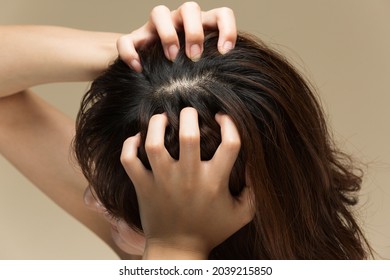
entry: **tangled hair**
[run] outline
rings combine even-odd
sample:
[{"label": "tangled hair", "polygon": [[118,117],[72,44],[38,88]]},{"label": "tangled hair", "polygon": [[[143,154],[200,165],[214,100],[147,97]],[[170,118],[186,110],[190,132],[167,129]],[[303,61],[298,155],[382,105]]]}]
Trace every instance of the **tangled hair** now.
[{"label": "tangled hair", "polygon": [[76,155],[83,172],[99,199],[111,214],[124,219],[135,230],[142,231],[135,189],[120,162],[120,157],[123,141],[141,131],[142,142],[138,154],[144,165],[151,169],[144,147],[148,123],[152,115],[166,112],[169,122],[165,136],[165,146],[173,158],[179,159],[179,112],[185,107],[193,107],[198,111],[201,140],[201,160],[211,159],[221,141],[220,128],[214,117],[217,112],[228,114],[237,126],[241,139],[241,150],[230,175],[229,188],[233,196],[238,196],[246,184],[253,189],[256,210],[255,219],[213,250],[209,255],[209,259],[363,259],[368,257],[371,250],[351,211],[351,207],[357,203],[356,194],[361,184],[361,173],[356,172],[349,157],[335,149],[328,132],[322,110],[309,85],[285,59],[256,38],[241,34],[234,49],[222,56],[217,49],[218,33],[206,35],[203,55],[196,64],[187,58],[183,47],[173,63],[165,58],[161,44],[157,43],[140,52],[143,69],[143,73],[136,73],[118,58],[109,69],[94,81],[83,99],[78,117],[74,145]]}]

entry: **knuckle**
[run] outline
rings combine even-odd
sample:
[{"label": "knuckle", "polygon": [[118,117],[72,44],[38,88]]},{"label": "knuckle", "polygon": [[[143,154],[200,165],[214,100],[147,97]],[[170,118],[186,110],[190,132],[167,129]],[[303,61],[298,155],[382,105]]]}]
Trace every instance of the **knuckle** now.
[{"label": "knuckle", "polygon": [[120,157],[120,161],[123,166],[128,166],[131,161],[131,160],[128,155],[127,155],[123,153],[122,153]]},{"label": "knuckle", "polygon": [[123,151],[122,152],[120,156],[120,161],[122,164],[122,165],[126,167],[131,166],[132,161],[133,163],[134,158],[130,154]]},{"label": "knuckle", "polygon": [[223,140],[223,144],[226,150],[228,150],[232,152],[235,151],[239,151],[241,146],[241,142],[239,138],[228,138]]},{"label": "knuckle", "polygon": [[122,60],[129,63],[130,62],[134,59],[134,57],[131,53],[125,52],[121,52],[120,51],[119,56],[121,59]]},{"label": "knuckle", "polygon": [[176,44],[178,42],[178,38],[176,33],[175,32],[171,32],[169,33],[159,34],[160,38],[163,43],[163,44],[168,45]]},{"label": "knuckle", "polygon": [[125,61],[129,61],[137,56],[135,51],[133,48],[130,39],[131,41],[130,35],[125,35],[123,36],[122,36],[117,40],[116,45],[120,58]]},{"label": "knuckle", "polygon": [[126,169],[130,169],[130,168],[137,160],[137,147],[138,149],[140,138],[139,140],[139,135],[135,135],[126,139],[123,143],[123,144],[120,156],[120,161],[125,168],[126,166]]},{"label": "knuckle", "polygon": [[164,12],[168,10],[169,12],[169,8],[164,5],[158,5],[153,8],[152,9],[150,13],[150,17],[152,17],[152,18],[161,14],[161,12]]},{"label": "knuckle", "polygon": [[221,15],[226,16],[232,16],[234,15],[234,11],[231,8],[227,7],[222,7],[217,11],[219,11]]},{"label": "knuckle", "polygon": [[203,42],[204,38],[204,33],[202,29],[200,28],[198,29],[196,29],[186,30],[185,37],[186,35],[186,40],[189,42]]},{"label": "knuckle", "polygon": [[164,143],[154,142],[149,141],[145,143],[145,149],[146,153],[150,156],[155,156],[159,154],[163,151],[164,147]]},{"label": "knuckle", "polygon": [[199,145],[200,141],[200,136],[198,133],[194,132],[185,132],[187,133],[182,133],[180,136],[180,140],[181,144],[190,147],[194,147],[198,145]]},{"label": "knuckle", "polygon": [[118,47],[125,44],[128,35],[123,35],[119,37],[116,43],[117,44],[117,48]]},{"label": "knuckle", "polygon": [[200,6],[197,2],[193,1],[189,1],[184,3],[183,3],[181,7],[181,10],[196,10],[200,11]]},{"label": "knuckle", "polygon": [[151,116],[149,122],[149,126],[153,124],[165,125],[166,124],[168,120],[166,115],[164,114],[155,114]]},{"label": "knuckle", "polygon": [[122,35],[124,36],[119,37],[117,41],[116,42],[116,46],[118,51],[120,51],[124,48],[126,47],[127,43],[127,35]]}]

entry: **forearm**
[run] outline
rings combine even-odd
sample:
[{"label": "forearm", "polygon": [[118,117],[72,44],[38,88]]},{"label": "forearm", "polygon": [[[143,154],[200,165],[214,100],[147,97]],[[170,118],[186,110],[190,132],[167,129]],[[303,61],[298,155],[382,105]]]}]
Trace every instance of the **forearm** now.
[{"label": "forearm", "polygon": [[0,153],[43,192],[65,210],[83,223],[88,223],[89,213],[83,205],[83,192],[88,183],[77,168],[77,164],[71,160],[71,154],[70,145],[74,134],[72,121],[40,98],[29,92],[24,92],[0,99]]},{"label": "forearm", "polygon": [[69,118],[37,96],[28,91],[6,97],[0,99],[0,153],[43,192],[59,206],[86,226],[96,234],[123,258],[128,258],[128,255],[120,251],[111,238],[110,226],[102,217],[85,207],[83,201],[83,193],[88,184],[78,167],[76,160],[72,159],[71,144],[74,134],[74,121]]},{"label": "forearm", "polygon": [[117,57],[116,41],[121,34],[115,33],[94,32],[51,26],[0,26],[0,97],[21,91],[35,85],[56,82],[81,81],[92,80],[108,66],[111,61]]}]

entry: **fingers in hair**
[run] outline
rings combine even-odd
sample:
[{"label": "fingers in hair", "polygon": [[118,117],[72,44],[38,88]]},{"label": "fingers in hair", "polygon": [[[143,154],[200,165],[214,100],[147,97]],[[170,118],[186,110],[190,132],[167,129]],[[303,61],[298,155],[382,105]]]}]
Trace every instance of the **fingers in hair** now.
[{"label": "fingers in hair", "polygon": [[202,21],[204,26],[211,29],[218,29],[219,31],[218,49],[221,54],[225,54],[235,47],[237,37],[237,30],[235,18],[233,10],[226,7],[215,9],[202,13]]},{"label": "fingers in hair", "polygon": [[204,35],[203,27],[202,22],[201,7],[195,2],[186,2],[178,8],[178,12],[182,20],[182,23],[184,28],[185,38],[186,54],[191,60],[195,61],[199,60],[203,51]]},{"label": "fingers in hair", "polygon": [[138,148],[140,144],[141,140],[140,134],[139,133],[134,136],[130,137],[126,139],[123,145],[120,159],[123,167],[130,178],[134,184],[136,188],[147,180],[151,176],[150,172],[144,166],[141,161],[138,157]]},{"label": "fingers in hair", "polygon": [[159,5],[154,8],[153,9],[150,15],[150,20],[155,27],[164,49],[165,56],[172,61],[175,59],[179,51],[179,41],[175,25],[171,15],[171,11],[167,7],[163,5]]},{"label": "fingers in hair", "polygon": [[147,154],[153,173],[157,176],[164,175],[159,173],[164,172],[165,168],[171,163],[173,159],[170,156],[167,150],[166,150],[164,142],[166,126],[168,125],[168,119],[166,114],[156,114],[151,117],[148,128],[145,144],[145,150]]},{"label": "fingers in hair", "polygon": [[239,133],[234,123],[231,118],[227,115],[218,113],[215,118],[217,122],[221,128],[221,143],[217,149],[211,161],[212,161],[215,166],[218,166],[218,170],[223,178],[224,177],[229,178],[232,169],[239,153],[241,146],[241,142]]},{"label": "fingers in hair", "polygon": [[179,159],[181,163],[187,171],[193,170],[195,168],[200,165],[200,133],[198,121],[198,114],[195,108],[188,107],[183,109],[180,113],[179,135],[180,153],[180,157]]},{"label": "fingers in hair", "polygon": [[130,34],[122,36],[117,40],[117,48],[120,58],[128,65],[134,70],[138,72],[142,72],[142,67],[141,65],[139,56],[136,50],[136,48],[133,42],[133,34]]}]

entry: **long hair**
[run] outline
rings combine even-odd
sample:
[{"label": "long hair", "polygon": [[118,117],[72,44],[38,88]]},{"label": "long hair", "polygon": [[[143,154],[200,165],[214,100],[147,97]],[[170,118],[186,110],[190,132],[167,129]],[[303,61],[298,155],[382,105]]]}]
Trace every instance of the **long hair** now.
[{"label": "long hair", "polygon": [[182,47],[174,63],[166,59],[160,43],[156,43],[140,53],[143,69],[142,73],[136,73],[118,58],[100,77],[94,81],[83,99],[78,117],[74,145],[77,158],[84,174],[100,200],[111,214],[124,219],[134,230],[142,231],[135,189],[119,160],[124,140],[140,131],[142,140],[138,155],[146,167],[150,168],[144,145],[149,120],[153,114],[166,112],[169,122],[165,136],[165,146],[173,158],[179,159],[179,113],[183,107],[193,107],[198,111],[201,136],[201,160],[211,159],[221,141],[220,129],[214,118],[217,112],[228,114],[237,126],[241,139],[241,150],[230,175],[229,186],[232,196],[238,196],[245,185],[253,189],[256,212],[253,221],[234,234],[210,253],[209,259],[363,259],[368,257],[370,248],[350,208],[357,203],[356,194],[361,185],[361,174],[354,167],[349,157],[337,150],[328,132],[323,112],[310,86],[285,58],[254,37],[241,34],[234,49],[224,55],[219,54],[217,47],[218,33],[206,35],[203,55],[198,62],[193,62],[187,58]]}]

